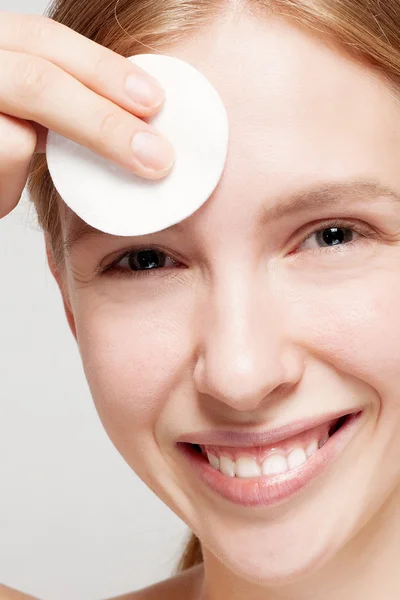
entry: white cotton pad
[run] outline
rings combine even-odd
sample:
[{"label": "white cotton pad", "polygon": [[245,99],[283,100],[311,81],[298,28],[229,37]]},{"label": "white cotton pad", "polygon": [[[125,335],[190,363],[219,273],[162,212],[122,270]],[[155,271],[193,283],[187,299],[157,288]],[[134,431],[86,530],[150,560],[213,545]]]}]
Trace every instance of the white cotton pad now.
[{"label": "white cotton pad", "polygon": [[203,205],[215,189],[223,172],[227,156],[229,131],[227,114],[221,98],[207,78],[191,65],[175,57],[161,54],[142,54],[128,58],[133,62],[156,78],[165,90],[166,98],[162,109],[148,122],[170,140],[175,149],[176,160],[171,172],[161,180],[148,180],[138,176],[52,131],[48,135],[46,152],[49,171],[56,189],[63,200],[80,218],[95,228],[107,233],[124,236],[144,235],[162,230],[187,218]]}]

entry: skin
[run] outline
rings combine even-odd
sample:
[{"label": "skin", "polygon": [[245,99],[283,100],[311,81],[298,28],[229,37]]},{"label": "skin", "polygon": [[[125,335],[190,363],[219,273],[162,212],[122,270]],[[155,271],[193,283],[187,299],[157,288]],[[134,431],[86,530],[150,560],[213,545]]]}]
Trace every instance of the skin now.
[{"label": "skin", "polygon": [[[260,222],[260,210],[278,206],[281,198],[323,182],[362,179],[377,180],[400,195],[398,156],[400,137],[400,106],[391,86],[366,66],[349,59],[343,51],[283,20],[230,15],[187,42],[166,50],[198,67],[218,90],[226,106],[231,126],[229,156],[222,180],[208,203],[178,227],[140,238],[117,238],[103,234],[84,238],[73,246],[62,271],[57,270],[48,249],[50,267],[60,287],[70,328],[76,337],[95,405],[107,433],[122,456],[143,481],[193,529],[203,542],[205,564],[176,579],[121,598],[190,598],[194,600],[307,600],[394,599],[400,595],[397,561],[399,547],[400,467],[399,338],[398,299],[400,291],[400,202],[380,195],[367,199],[363,194],[351,195],[327,205],[317,201],[310,208]],[[344,409],[364,411],[355,434],[332,465],[307,488],[280,507],[256,509],[233,505],[205,489],[176,449],[176,439],[186,433],[219,428],[260,431]],[[152,244],[176,261],[135,278],[129,270],[126,258],[118,271],[95,275],[95,270],[126,252]],[[327,229],[336,218],[352,229],[355,243],[327,249],[312,232]],[[63,236],[80,223],[63,204]]]}]

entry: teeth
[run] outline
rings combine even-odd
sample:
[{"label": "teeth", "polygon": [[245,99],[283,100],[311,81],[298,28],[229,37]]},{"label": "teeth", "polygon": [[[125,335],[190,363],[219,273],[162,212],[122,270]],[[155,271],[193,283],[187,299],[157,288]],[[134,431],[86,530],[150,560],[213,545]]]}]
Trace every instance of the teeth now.
[{"label": "teeth", "polygon": [[309,443],[306,449],[299,447],[292,449],[288,455],[281,453],[274,453],[266,458],[260,463],[254,458],[247,456],[238,457],[235,462],[227,456],[218,457],[214,454],[209,452],[206,453],[209,463],[223,474],[232,478],[236,476],[239,478],[256,478],[265,475],[277,475],[299,467],[306,463],[308,459],[314,455],[329,439],[329,435],[320,440],[315,439]]},{"label": "teeth", "polygon": [[236,461],[236,476],[243,478],[258,477],[262,474],[260,465],[256,461],[256,460],[251,458],[245,457],[239,457]]},{"label": "teeth", "polygon": [[289,469],[287,460],[284,455],[279,454],[275,454],[263,460],[262,467],[262,475],[271,475],[285,473]]},{"label": "teeth", "polygon": [[223,474],[231,477],[235,477],[235,463],[229,458],[225,456],[222,456],[220,460],[220,469]]},{"label": "teeth", "polygon": [[298,467],[305,463],[307,459],[305,451],[301,448],[296,448],[289,453],[288,458],[288,465],[290,470]]},{"label": "teeth", "polygon": [[317,440],[313,440],[307,448],[306,451],[306,455],[308,459],[310,457],[317,452],[318,448],[318,442]]},{"label": "teeth", "polygon": [[220,468],[220,459],[214,455],[210,453],[207,453],[207,456],[210,463],[215,469],[219,470]]}]

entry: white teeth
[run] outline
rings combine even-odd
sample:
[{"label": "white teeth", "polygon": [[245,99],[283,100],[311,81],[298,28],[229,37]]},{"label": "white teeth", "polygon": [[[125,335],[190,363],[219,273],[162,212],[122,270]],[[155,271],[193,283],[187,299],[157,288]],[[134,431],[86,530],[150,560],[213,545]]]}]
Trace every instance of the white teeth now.
[{"label": "white teeth", "polygon": [[215,454],[207,453],[208,460],[211,465],[225,475],[230,477],[249,478],[256,478],[265,475],[274,475],[281,474],[305,464],[309,458],[313,456],[328,440],[330,436],[325,436],[322,440],[315,439],[311,441],[306,449],[299,447],[295,448],[289,453],[287,457],[282,453],[276,453],[269,456],[260,464],[257,460],[248,456],[241,456],[235,461],[226,456],[217,457]]},{"label": "white teeth", "polygon": [[307,459],[305,451],[301,448],[296,448],[289,453],[288,458],[288,465],[290,470],[298,467],[305,463]]},{"label": "white teeth", "polygon": [[219,458],[214,455],[210,453],[207,453],[207,456],[210,463],[215,469],[219,470],[220,468],[220,462]]},{"label": "white teeth", "polygon": [[319,440],[315,439],[309,445],[306,450],[306,454],[307,458],[308,458],[317,452],[318,448],[318,441]]},{"label": "white teeth", "polygon": [[223,474],[231,477],[235,477],[235,463],[229,458],[225,456],[222,456],[220,460],[220,469]]},{"label": "white teeth", "polygon": [[262,466],[262,471],[263,475],[271,475],[285,473],[288,469],[288,463],[284,455],[279,454],[275,454],[270,456],[263,461]]},{"label": "white teeth", "polygon": [[260,477],[262,473],[260,465],[255,461],[257,460],[247,457],[239,457],[236,461],[236,476],[243,478]]}]

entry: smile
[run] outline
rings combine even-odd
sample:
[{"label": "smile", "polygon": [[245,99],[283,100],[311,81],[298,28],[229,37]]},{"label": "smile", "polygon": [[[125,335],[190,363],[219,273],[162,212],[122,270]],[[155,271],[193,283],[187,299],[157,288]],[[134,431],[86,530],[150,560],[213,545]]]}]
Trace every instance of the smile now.
[{"label": "smile", "polygon": [[325,444],[331,435],[343,425],[347,416],[335,420],[330,423],[325,423],[317,427],[277,443],[272,446],[262,446],[244,449],[203,445],[198,447],[214,468],[221,471],[225,476],[243,478],[260,477],[264,475],[274,475],[288,472],[302,465]]},{"label": "smile", "polygon": [[310,428],[300,427],[301,431],[290,436],[276,435],[279,439],[271,443],[262,443],[263,438],[261,434],[260,444],[240,445],[240,437],[235,438],[234,444],[190,443],[177,443],[192,468],[192,472],[198,475],[203,483],[210,489],[231,502],[248,506],[271,505],[282,503],[309,484],[331,464],[355,433],[362,411],[350,413],[328,420]]}]

